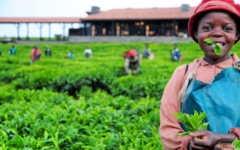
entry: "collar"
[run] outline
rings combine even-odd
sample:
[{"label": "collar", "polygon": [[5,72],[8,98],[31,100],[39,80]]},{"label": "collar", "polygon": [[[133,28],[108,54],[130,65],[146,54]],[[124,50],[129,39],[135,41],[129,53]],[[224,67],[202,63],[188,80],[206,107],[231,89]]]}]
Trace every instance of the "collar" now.
[{"label": "collar", "polygon": [[[239,62],[239,57],[235,54],[237,53],[234,53],[230,55],[232,59],[228,59],[224,61],[214,65],[220,68],[225,68],[230,66],[228,65],[232,65],[233,66],[238,60]],[[197,60],[201,62],[199,63],[203,66],[213,66],[210,64],[202,58],[201,58]]]}]

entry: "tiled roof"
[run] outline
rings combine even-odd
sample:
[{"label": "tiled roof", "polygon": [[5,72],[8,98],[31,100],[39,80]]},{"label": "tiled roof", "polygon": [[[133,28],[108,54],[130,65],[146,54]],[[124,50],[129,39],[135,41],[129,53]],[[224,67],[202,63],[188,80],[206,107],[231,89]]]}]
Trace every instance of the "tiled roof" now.
[{"label": "tiled roof", "polygon": [[42,18],[44,17],[40,18],[28,18],[12,17],[0,17],[0,23],[77,23],[81,22],[81,18],[65,17],[56,17]]},{"label": "tiled roof", "polygon": [[187,12],[181,12],[181,7],[176,7],[174,8],[157,8],[137,9],[130,9],[132,8],[124,9],[114,9],[107,11],[103,11],[98,14],[94,14],[87,16],[89,17],[82,18],[82,21],[86,21],[103,20],[146,20],[165,19],[188,19],[193,13],[196,7],[190,7],[189,11]]},{"label": "tiled roof", "polygon": [[43,17],[34,18],[6,17],[0,17],[0,23],[79,23],[82,21],[92,21],[99,20],[97,21],[106,20],[146,20],[167,19],[188,19],[193,13],[196,7],[190,7],[190,11],[182,13],[181,11],[181,7],[176,7],[174,8],[155,8],[135,9],[128,8],[126,9],[114,9],[106,11],[103,11],[98,14],[93,14],[88,16],[84,18],[70,17],[47,17],[49,18]]}]

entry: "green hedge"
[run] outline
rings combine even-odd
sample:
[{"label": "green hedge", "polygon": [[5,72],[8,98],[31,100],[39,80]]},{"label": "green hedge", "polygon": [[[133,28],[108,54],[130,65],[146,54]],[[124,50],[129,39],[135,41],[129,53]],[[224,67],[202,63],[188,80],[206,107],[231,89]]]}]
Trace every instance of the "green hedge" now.
[{"label": "green hedge", "polygon": [[[151,60],[142,59],[140,67],[140,73],[137,75],[125,75],[124,70],[124,62],[121,53],[129,49],[133,49],[138,46],[142,52],[146,43],[81,43],[79,44],[49,44],[52,51],[52,57],[48,57],[44,56],[44,50],[47,44],[39,44],[42,54],[42,60],[30,64],[30,53],[34,45],[26,44],[16,44],[17,51],[17,55],[9,57],[8,52],[11,46],[10,44],[4,44],[0,45],[2,52],[0,59],[0,149],[4,150],[13,149],[69,149],[73,150],[86,149],[92,150],[99,149],[105,150],[120,149],[120,150],[131,149],[143,150],[148,149],[163,149],[158,131],[159,125],[159,108],[161,101],[161,97],[165,86],[176,67],[192,62],[196,57],[202,57],[203,53],[196,43],[178,43],[178,46],[185,58],[183,62],[170,62],[170,51],[174,45],[166,43],[149,43],[151,50],[155,55],[155,59]],[[93,51],[93,57],[90,59],[86,59],[83,53],[86,46],[90,46]],[[75,55],[75,60],[69,60],[64,58],[71,49]],[[240,45],[236,44],[233,48],[233,52],[239,53]]]}]

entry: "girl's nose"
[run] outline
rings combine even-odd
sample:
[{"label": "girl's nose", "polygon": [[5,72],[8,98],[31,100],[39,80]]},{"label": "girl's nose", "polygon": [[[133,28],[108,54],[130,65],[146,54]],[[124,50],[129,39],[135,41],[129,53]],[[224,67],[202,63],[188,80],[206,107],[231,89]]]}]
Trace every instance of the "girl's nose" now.
[{"label": "girl's nose", "polygon": [[221,27],[215,27],[212,31],[212,36],[218,37],[223,36],[223,31]]}]

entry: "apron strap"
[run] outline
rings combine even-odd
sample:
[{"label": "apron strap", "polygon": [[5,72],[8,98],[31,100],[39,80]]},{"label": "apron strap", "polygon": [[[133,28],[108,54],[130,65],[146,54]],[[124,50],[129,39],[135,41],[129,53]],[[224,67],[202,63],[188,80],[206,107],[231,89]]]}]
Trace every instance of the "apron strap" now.
[{"label": "apron strap", "polygon": [[184,83],[178,95],[178,97],[179,107],[180,107],[182,102],[185,95],[185,93],[191,79],[196,79],[196,72],[198,68],[200,65],[200,61],[199,61],[196,66],[194,70],[188,74],[188,75],[185,81],[184,82]]},{"label": "apron strap", "polygon": [[240,70],[240,61],[239,61],[234,64],[234,68],[238,70],[239,72]]}]

